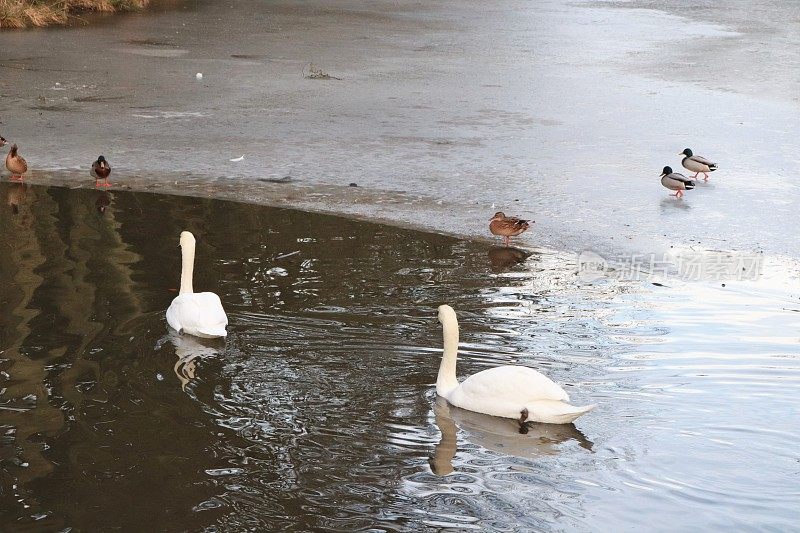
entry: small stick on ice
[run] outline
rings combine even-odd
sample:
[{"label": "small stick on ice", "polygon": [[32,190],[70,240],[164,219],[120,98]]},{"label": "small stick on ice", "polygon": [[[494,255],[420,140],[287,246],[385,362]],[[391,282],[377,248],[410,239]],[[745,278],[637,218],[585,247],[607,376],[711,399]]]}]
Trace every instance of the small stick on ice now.
[{"label": "small stick on ice", "polygon": [[277,256],[274,260],[278,260],[286,258],[300,253],[300,249],[296,251],[292,252]]},{"label": "small stick on ice", "polygon": [[229,159],[230,162],[239,162],[244,160],[244,155],[241,156],[237,158],[235,158]]}]

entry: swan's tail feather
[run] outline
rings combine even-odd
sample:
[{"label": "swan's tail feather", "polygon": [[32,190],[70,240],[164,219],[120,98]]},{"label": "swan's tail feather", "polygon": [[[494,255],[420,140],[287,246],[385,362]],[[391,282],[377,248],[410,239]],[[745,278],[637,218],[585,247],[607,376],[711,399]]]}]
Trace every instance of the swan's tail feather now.
[{"label": "swan's tail feather", "polygon": [[538,400],[526,405],[529,415],[528,420],[535,422],[559,424],[567,424],[572,422],[584,414],[594,409],[598,405],[594,404],[583,406],[575,406],[561,401],[545,400]]},{"label": "swan's tail feather", "polygon": [[227,337],[227,332],[224,325],[216,327],[207,327],[197,328],[197,332],[202,336],[213,337],[211,338],[222,337]]}]

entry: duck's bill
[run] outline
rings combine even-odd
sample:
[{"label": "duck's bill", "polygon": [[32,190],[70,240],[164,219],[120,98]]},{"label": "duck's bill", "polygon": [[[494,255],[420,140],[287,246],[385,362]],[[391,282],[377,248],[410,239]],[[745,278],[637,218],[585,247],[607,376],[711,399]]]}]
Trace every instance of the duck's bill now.
[{"label": "duck's bill", "polygon": [[665,173],[661,173],[659,177],[664,177],[666,174]]}]

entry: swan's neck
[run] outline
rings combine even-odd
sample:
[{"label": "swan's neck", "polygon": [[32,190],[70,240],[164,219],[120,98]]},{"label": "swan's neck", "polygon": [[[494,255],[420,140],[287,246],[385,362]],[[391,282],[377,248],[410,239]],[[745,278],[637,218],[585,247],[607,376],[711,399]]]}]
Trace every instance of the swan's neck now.
[{"label": "swan's neck", "polygon": [[456,363],[459,339],[459,329],[456,320],[446,320],[443,324],[443,340],[444,346],[443,355],[439,370],[436,386],[437,394],[446,398],[459,384],[456,375]]},{"label": "swan's neck", "polygon": [[187,244],[187,245],[181,247],[182,253],[182,268],[181,275],[180,294],[189,293],[193,293],[193,268],[195,252],[194,245]]}]

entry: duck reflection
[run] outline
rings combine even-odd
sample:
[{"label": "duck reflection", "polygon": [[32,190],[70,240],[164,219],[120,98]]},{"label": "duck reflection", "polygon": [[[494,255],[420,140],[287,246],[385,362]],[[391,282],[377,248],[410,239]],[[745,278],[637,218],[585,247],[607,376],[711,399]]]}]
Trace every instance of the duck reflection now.
[{"label": "duck reflection", "polygon": [[104,215],[106,210],[112,203],[113,197],[109,192],[105,191],[100,191],[95,201],[95,206],[97,210],[100,215]]},{"label": "duck reflection", "polygon": [[25,204],[28,193],[28,185],[24,183],[12,183],[8,185],[7,192],[7,204],[10,208],[13,215],[18,215],[20,211],[20,207]]},{"label": "duck reflection", "polygon": [[660,202],[660,210],[663,215],[669,212],[681,212],[681,211],[685,212],[691,210],[691,205],[681,199],[677,202],[674,196],[663,198]]},{"label": "duck reflection", "polygon": [[469,441],[486,449],[508,455],[525,458],[530,458],[547,455],[555,455],[561,452],[559,445],[570,440],[575,440],[581,448],[592,451],[593,444],[572,424],[531,424],[528,434],[520,434],[517,421],[472,412],[449,405],[443,398],[437,397],[433,407],[435,422],[441,433],[441,440],[435,447],[434,455],[430,460],[431,469],[434,474],[442,476],[452,473],[454,469],[452,463],[457,451],[457,434],[459,427],[467,432]]},{"label": "duck reflection", "polygon": [[198,362],[201,358],[214,356],[220,353],[225,344],[218,339],[204,339],[187,335],[181,335],[176,332],[172,331],[169,334],[169,339],[175,348],[177,360],[174,366],[174,371],[181,385],[183,391],[196,377]]},{"label": "duck reflection", "polygon": [[532,253],[513,247],[492,247],[488,252],[488,257],[490,262],[491,268],[494,272],[502,272],[516,265],[524,262]]}]

